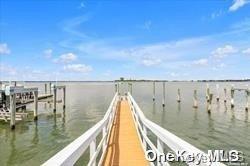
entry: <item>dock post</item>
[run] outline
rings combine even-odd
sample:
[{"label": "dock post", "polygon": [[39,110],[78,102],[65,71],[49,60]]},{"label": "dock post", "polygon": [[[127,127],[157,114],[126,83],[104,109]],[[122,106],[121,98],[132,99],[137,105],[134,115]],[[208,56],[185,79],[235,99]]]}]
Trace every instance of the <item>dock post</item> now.
[{"label": "dock post", "polygon": [[[96,139],[94,139],[90,144],[90,158],[91,160],[96,151]],[[95,159],[92,164],[93,165],[95,166],[96,164],[96,159]]]},{"label": "dock post", "polygon": [[228,102],[227,101],[227,90],[228,89],[224,88],[224,103]]},{"label": "dock post", "polygon": [[198,108],[197,95],[197,90],[194,90],[193,99],[194,101],[193,106],[194,108]]},{"label": "dock post", "polygon": [[181,102],[180,89],[178,87],[178,91],[177,94],[178,92],[177,97],[177,102]]},{"label": "dock post", "polygon": [[11,129],[15,129],[15,125],[16,115],[16,94],[11,94],[10,97],[10,114],[11,112],[10,127]]},{"label": "dock post", "polygon": [[45,94],[47,94],[47,84],[45,82]]},{"label": "dock post", "polygon": [[56,104],[57,100],[56,102],[57,96],[57,89],[55,85],[54,84],[50,87],[52,87],[53,93],[53,111],[56,112]]},{"label": "dock post", "polygon": [[119,87],[120,89],[119,83],[117,83],[117,92],[119,96],[120,92]]},{"label": "dock post", "polygon": [[153,101],[155,101],[155,80],[153,83]]},{"label": "dock post", "polygon": [[35,91],[33,92],[34,96],[34,120],[35,120],[39,119],[37,118],[38,112],[37,114],[38,110],[38,91]]},{"label": "dock post", "polygon": [[163,95],[162,104],[164,108],[165,106],[165,82],[163,82]]},{"label": "dock post", "polygon": [[65,109],[66,105],[66,87],[63,87],[63,109]]},{"label": "dock post", "polygon": [[115,84],[115,93],[119,92],[118,91],[117,84]]},{"label": "dock post", "polygon": [[52,83],[50,81],[49,85],[50,89],[49,87],[50,91],[50,95],[51,93]]},{"label": "dock post", "polygon": [[249,102],[250,98],[250,89],[247,88],[245,92],[246,92],[246,106],[245,110],[248,111],[249,109],[249,104],[250,100]]},{"label": "dock post", "polygon": [[208,108],[208,113],[211,113],[212,106],[212,102],[213,94],[209,94]]},{"label": "dock post", "polygon": [[219,84],[216,84],[217,97],[216,98],[216,99],[218,103],[220,98],[219,89]]},{"label": "dock post", "polygon": [[132,83],[130,83],[130,92],[132,96]]},{"label": "dock post", "polygon": [[232,85],[231,88],[231,108],[234,108],[234,85]]},{"label": "dock post", "polygon": [[206,84],[206,97],[208,103],[209,101],[209,96],[210,98],[209,94],[210,94],[209,84]]}]

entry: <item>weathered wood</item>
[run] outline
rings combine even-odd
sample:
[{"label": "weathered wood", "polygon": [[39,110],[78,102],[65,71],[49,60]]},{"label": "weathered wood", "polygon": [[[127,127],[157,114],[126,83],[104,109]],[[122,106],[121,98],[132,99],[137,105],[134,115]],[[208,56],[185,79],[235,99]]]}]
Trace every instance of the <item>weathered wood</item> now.
[{"label": "weathered wood", "polygon": [[15,129],[15,122],[16,116],[15,118],[16,114],[16,94],[11,94],[10,97],[10,111],[11,115],[10,126],[11,129]]},{"label": "weathered wood", "polygon": [[166,98],[165,94],[166,96],[165,92],[166,94],[165,90],[166,86],[165,88],[165,82],[163,82],[163,95],[162,104],[164,108],[165,106],[165,96]]},{"label": "weathered wood", "polygon": [[155,101],[155,80],[153,83],[153,101]]},{"label": "weathered wood", "polygon": [[38,112],[38,91],[34,91],[34,120],[35,120],[39,119],[37,118]]},{"label": "weathered wood", "polygon": [[177,102],[181,102],[181,98],[180,89],[178,87],[177,94]]},{"label": "weathered wood", "polygon": [[193,103],[194,101],[193,106],[194,108],[198,108],[197,95],[197,90],[194,90],[193,99]]}]

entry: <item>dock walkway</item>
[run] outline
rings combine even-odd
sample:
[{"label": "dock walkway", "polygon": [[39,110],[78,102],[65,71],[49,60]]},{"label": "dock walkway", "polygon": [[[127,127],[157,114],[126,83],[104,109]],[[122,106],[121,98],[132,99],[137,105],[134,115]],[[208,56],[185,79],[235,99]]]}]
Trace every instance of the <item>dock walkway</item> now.
[{"label": "dock walkway", "polygon": [[133,118],[130,109],[129,104],[127,100],[121,100],[118,108],[112,127],[107,149],[103,163],[104,166],[116,165],[123,166],[121,165],[128,166],[126,165],[144,166],[148,165],[148,162],[146,161],[143,149],[137,133]]}]

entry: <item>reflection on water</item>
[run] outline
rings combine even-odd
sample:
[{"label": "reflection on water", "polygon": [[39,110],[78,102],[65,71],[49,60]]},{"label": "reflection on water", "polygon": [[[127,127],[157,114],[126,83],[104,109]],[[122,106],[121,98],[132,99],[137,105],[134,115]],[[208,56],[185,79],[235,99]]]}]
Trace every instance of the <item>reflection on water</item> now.
[{"label": "reflection on water", "polygon": [[[162,83],[156,83],[156,92],[155,101],[153,101],[153,94],[152,83],[145,83],[133,83],[133,95],[144,113],[146,117],[180,137],[188,142],[205,151],[209,149],[222,149],[226,150],[235,149],[245,152],[246,161],[250,161],[250,128],[249,113],[245,111],[245,96],[240,93],[235,93],[235,107],[231,110],[229,96],[226,104],[224,102],[224,87],[230,89],[230,84],[224,83],[220,83],[220,101],[213,100],[212,105],[211,113],[208,115],[205,94],[206,83],[188,83],[184,82],[172,83],[173,82],[166,83],[166,106],[162,108]],[[0,157],[1,165],[37,165],[41,164],[83,133],[101,119],[105,113],[109,105],[114,94],[114,84],[110,83],[63,83],[67,85],[66,108],[63,109],[62,104],[58,103],[57,112],[53,114],[52,103],[48,101],[44,102],[39,102],[39,119],[35,123],[30,116],[26,121],[17,123],[15,131],[11,131],[8,124],[0,123]],[[197,89],[198,108],[193,108],[193,91]],[[119,87],[123,95],[129,88],[125,82]],[[181,87],[181,103],[176,102],[177,89]],[[37,86],[43,90],[45,84],[39,83],[27,85],[31,86]],[[215,84],[211,84],[211,92],[214,93],[216,88]],[[237,86],[242,87],[242,83],[233,83]],[[26,108],[32,110],[32,105]],[[60,91],[58,97],[60,100]]]}]

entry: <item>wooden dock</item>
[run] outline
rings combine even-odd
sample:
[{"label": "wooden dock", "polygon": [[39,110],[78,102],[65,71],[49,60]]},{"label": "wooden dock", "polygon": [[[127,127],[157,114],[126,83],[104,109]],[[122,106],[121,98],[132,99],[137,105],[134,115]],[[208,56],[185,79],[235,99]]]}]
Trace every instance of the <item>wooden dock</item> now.
[{"label": "wooden dock", "polygon": [[144,166],[149,165],[145,157],[141,142],[138,136],[132,115],[131,111],[129,107],[129,104],[127,100],[121,100],[119,106],[113,123],[112,126],[110,138],[108,142],[108,146],[107,149],[103,163],[104,166],[116,165],[123,166],[128,166],[126,165],[135,166]]}]

